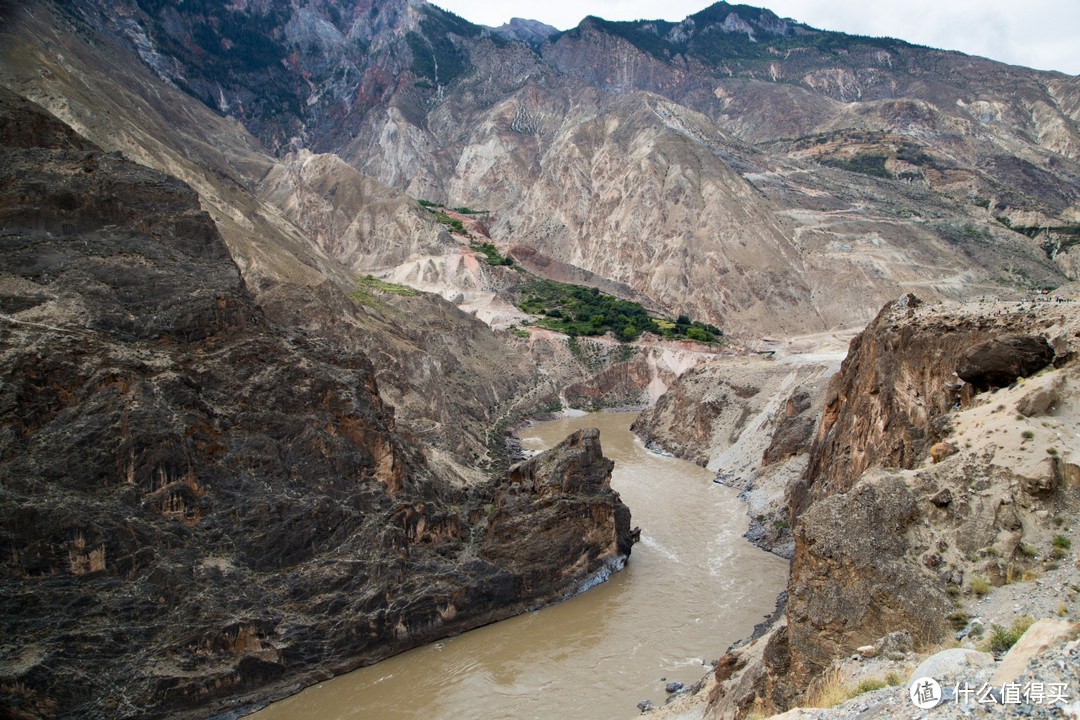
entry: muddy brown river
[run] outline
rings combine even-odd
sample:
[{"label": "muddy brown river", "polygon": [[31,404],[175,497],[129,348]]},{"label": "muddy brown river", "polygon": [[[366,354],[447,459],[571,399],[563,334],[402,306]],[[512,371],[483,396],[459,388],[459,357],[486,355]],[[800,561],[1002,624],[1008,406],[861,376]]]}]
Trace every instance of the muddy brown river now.
[{"label": "muddy brown river", "polygon": [[742,536],[747,526],[745,507],[733,489],[712,482],[713,474],[688,462],[649,453],[628,429],[635,413],[600,413],[542,423],[520,433],[525,448],[549,448],[580,427],[599,427],[604,454],[616,461],[611,483],[633,512],[632,524],[642,527],[641,542],[635,546],[627,567],[604,583],[566,601],[398,655],[390,659],[319,684],[250,716],[258,720],[397,720],[563,718],[627,720],[638,715],[637,702],[647,698],[661,706],[667,681],[696,682],[708,671],[702,663],[717,658],[733,642],[750,634],[754,624],[770,613],[787,577],[787,562],[752,546]]}]

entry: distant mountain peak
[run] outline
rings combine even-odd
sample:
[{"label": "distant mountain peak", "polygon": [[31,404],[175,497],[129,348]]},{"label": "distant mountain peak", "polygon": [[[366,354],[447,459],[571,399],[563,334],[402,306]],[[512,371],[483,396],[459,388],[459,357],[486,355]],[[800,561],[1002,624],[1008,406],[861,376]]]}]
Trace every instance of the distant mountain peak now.
[{"label": "distant mountain peak", "polygon": [[508,40],[517,40],[525,43],[535,48],[541,45],[553,36],[558,35],[560,31],[555,27],[536,20],[513,17],[509,22],[497,27],[490,27],[491,32]]}]

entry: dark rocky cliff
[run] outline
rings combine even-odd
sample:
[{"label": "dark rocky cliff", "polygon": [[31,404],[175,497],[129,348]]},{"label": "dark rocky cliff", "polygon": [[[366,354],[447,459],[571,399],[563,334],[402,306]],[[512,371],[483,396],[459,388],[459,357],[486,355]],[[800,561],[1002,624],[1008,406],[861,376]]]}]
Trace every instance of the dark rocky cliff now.
[{"label": "dark rocky cliff", "polygon": [[595,435],[583,433],[505,476],[465,489],[442,478],[379,397],[374,368],[364,355],[317,334],[292,331],[269,319],[255,303],[210,218],[186,184],[96,148],[38,108],[6,92],[0,95],[0,541],[0,679],[3,714],[18,717],[200,717],[246,701],[257,702],[418,644],[561,598],[624,561],[631,547],[629,512],[608,485],[610,470]]}]

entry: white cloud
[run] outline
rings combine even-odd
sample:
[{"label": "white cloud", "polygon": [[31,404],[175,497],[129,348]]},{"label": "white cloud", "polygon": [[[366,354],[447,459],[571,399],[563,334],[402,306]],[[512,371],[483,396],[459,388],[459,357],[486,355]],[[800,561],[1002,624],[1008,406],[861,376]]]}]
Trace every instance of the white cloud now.
[{"label": "white cloud", "polygon": [[[790,17],[821,29],[876,36],[894,37],[918,44],[960,51],[1013,64],[1080,74],[1080,2],[1073,0],[916,0],[881,3],[862,0],[764,0],[748,3],[768,7],[782,17]],[[493,3],[488,0],[436,0],[436,4],[480,24],[499,25],[515,16],[539,20],[563,29],[576,26],[585,15],[595,15],[613,20],[656,19],[679,20],[708,6],[708,0],[667,0],[661,4],[653,0],[550,0],[541,4],[514,2]]]}]

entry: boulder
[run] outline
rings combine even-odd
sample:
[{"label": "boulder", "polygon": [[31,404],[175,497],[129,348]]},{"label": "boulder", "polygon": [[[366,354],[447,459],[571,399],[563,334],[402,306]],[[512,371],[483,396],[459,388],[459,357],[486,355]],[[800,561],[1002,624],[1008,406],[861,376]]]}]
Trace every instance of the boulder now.
[{"label": "boulder", "polygon": [[953,500],[953,494],[949,488],[944,488],[930,498],[930,502],[937,507],[944,508],[951,504]]},{"label": "boulder", "polygon": [[1024,673],[1031,659],[1050,647],[1074,640],[1080,635],[1080,624],[1066,619],[1042,619],[1033,624],[1020,638],[1004,657],[989,682],[995,686],[1014,681]]},{"label": "boulder", "polygon": [[1053,415],[1056,409],[1061,405],[1062,397],[1063,378],[1058,378],[1055,382],[1045,387],[1038,388],[1024,396],[1017,404],[1017,412],[1028,418],[1045,415]]},{"label": "boulder", "polygon": [[964,648],[952,648],[934,654],[922,662],[911,674],[908,680],[909,685],[919,678],[928,677],[940,680],[946,676],[959,676],[969,669],[991,666],[995,661],[993,655]]},{"label": "boulder", "polygon": [[929,452],[933,462],[936,463],[941,461],[945,458],[958,452],[958,448],[953,444],[946,442],[940,442],[935,444],[930,448]]},{"label": "boulder", "polygon": [[961,379],[981,390],[997,387],[1005,387],[1015,382],[1017,378],[1030,376],[1050,364],[1055,352],[1043,336],[1014,333],[1007,333],[969,348],[961,357],[956,372]]}]

